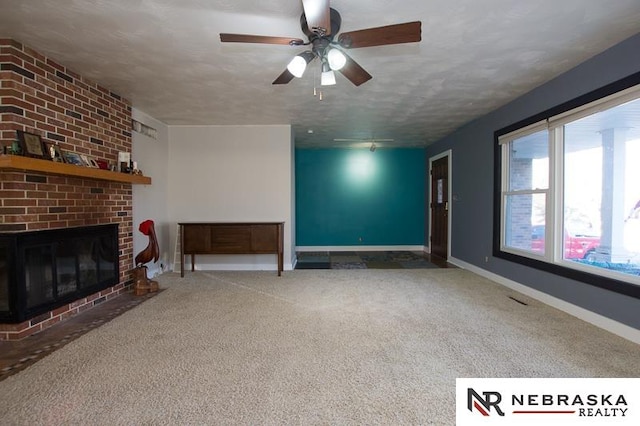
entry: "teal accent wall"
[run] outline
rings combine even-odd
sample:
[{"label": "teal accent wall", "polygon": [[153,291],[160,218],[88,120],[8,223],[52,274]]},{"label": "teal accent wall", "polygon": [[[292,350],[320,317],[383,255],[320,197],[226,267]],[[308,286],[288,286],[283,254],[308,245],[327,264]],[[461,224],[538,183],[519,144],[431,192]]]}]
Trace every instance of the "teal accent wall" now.
[{"label": "teal accent wall", "polygon": [[424,149],[378,149],[374,152],[364,149],[296,149],[295,155],[296,207],[296,246],[387,245],[424,245],[426,161]]}]

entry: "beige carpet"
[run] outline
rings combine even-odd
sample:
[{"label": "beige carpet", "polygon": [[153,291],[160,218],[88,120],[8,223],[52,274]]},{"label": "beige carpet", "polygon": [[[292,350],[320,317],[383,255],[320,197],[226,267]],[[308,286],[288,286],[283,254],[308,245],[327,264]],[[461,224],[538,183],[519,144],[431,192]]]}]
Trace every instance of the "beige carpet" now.
[{"label": "beige carpet", "polygon": [[[175,273],[160,277],[164,292],[71,343],[18,374],[0,382],[0,423],[4,425],[99,425],[352,424],[455,424],[454,394],[456,377],[640,377],[640,347],[461,269],[424,270],[307,270],[286,272],[279,279],[274,272],[189,272],[183,280]],[[508,297],[513,296],[530,305],[519,304]]]}]

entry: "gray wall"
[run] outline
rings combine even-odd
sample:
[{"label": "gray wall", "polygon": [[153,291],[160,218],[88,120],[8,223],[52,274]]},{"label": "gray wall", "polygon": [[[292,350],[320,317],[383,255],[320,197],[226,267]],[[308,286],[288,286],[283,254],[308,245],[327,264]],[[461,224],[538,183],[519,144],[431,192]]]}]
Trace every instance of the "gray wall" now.
[{"label": "gray wall", "polygon": [[[452,189],[453,199],[451,251],[453,257],[509,279],[530,287],[640,330],[640,300],[500,259],[492,257],[494,184],[494,132],[498,130],[640,71],[640,35],[639,33],[493,112],[466,125],[447,137],[428,147],[426,153],[427,159],[447,149],[452,149]],[[489,256],[489,262],[485,262],[485,256]]]}]

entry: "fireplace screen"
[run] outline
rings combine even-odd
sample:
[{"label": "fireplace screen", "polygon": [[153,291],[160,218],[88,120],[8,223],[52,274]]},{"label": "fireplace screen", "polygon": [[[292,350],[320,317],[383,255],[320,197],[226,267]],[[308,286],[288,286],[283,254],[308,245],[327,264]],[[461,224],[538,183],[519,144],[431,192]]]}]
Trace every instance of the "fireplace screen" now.
[{"label": "fireplace screen", "polygon": [[10,263],[9,252],[9,245],[8,241],[4,241],[0,239],[0,312],[9,312],[9,267]]},{"label": "fireplace screen", "polygon": [[51,244],[46,246],[25,248],[25,259],[24,272],[27,297],[26,303],[28,308],[32,308],[45,303],[49,303],[54,300],[53,291],[54,290],[51,259],[52,248]]},{"label": "fireplace screen", "polygon": [[[21,321],[118,283],[119,274],[118,235],[118,224],[87,227],[5,234],[0,234],[0,319],[7,320]],[[10,262],[10,257],[15,258],[15,262]]]}]

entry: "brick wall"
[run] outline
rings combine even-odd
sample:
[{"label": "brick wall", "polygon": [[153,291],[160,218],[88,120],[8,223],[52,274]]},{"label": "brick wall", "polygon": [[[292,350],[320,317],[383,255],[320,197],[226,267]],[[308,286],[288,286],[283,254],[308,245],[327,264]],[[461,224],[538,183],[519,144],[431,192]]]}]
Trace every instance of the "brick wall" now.
[{"label": "brick wall", "polygon": [[[13,40],[0,39],[0,146],[10,145],[16,138],[16,130],[39,134],[45,142],[58,144],[62,150],[68,150],[116,163],[118,151],[131,152],[131,107],[128,101],[33,50]],[[133,261],[132,184],[33,173],[1,170],[0,175],[0,231],[12,231],[57,228],[119,222],[120,270],[120,287],[129,282]]]},{"label": "brick wall", "polygon": [[[525,250],[531,250],[532,232],[532,225],[531,220],[533,208],[533,201],[531,195],[510,196],[510,208],[507,213],[508,237],[509,235],[508,245],[515,248],[519,248]],[[532,174],[533,170],[531,158],[520,158],[512,157],[509,164],[510,170],[510,181],[513,189],[532,189]]]}]

